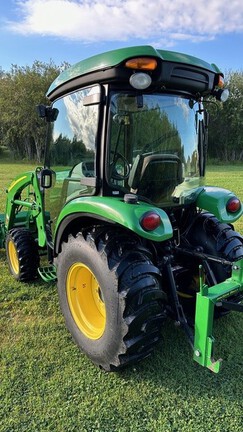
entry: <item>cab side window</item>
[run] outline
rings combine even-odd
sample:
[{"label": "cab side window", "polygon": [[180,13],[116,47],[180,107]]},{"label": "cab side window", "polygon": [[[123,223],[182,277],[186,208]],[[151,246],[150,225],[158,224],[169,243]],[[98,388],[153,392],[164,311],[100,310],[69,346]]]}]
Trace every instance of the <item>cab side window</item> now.
[{"label": "cab side window", "polygon": [[[65,96],[54,102],[53,107],[57,108],[59,112],[57,119],[53,125],[51,149],[50,150],[50,160],[52,169],[56,172],[56,180],[55,184],[50,192],[50,198],[56,210],[60,211],[60,209],[68,200],[84,195],[91,195],[95,193],[95,166],[96,144],[96,138],[98,126],[98,113],[99,107],[97,104],[91,105],[84,103],[89,97],[100,92],[100,87],[96,85],[91,87],[76,91]],[[92,183],[91,178],[94,178]]]}]

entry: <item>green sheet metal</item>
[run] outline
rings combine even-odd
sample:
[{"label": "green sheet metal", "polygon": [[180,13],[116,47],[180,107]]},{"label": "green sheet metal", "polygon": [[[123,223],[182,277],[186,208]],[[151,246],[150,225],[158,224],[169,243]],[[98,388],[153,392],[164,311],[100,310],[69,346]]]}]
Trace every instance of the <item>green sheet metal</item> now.
[{"label": "green sheet metal", "polygon": [[130,47],[114,50],[93,56],[87,59],[80,61],[64,71],[57,77],[48,89],[47,96],[53,92],[57,88],[67,82],[76,78],[96,71],[109,69],[118,65],[128,59],[133,57],[146,56],[151,56],[157,58],[166,62],[167,61],[191,65],[203,68],[216,73],[220,73],[220,71],[216,65],[208,63],[196,57],[181,53],[163,50],[158,50],[150,46],[133,46],[135,47]]},{"label": "green sheet metal", "polygon": [[[84,197],[75,199],[66,204],[60,213],[57,222],[56,231],[59,229],[62,222],[67,216],[78,214],[81,218],[83,214],[104,219],[111,223],[114,222],[128,229],[145,238],[156,241],[163,241],[172,237],[173,233],[170,221],[165,211],[144,202],[140,202],[137,204],[133,204],[125,203],[123,199],[110,197],[98,197],[93,196],[89,197]],[[141,217],[147,212],[153,210],[159,214],[161,218],[161,223],[159,227],[152,231],[147,231],[143,230],[139,222]]]},{"label": "green sheet metal", "polygon": [[223,282],[209,288],[208,286],[203,283],[202,275],[200,275],[200,291],[197,295],[196,305],[195,326],[194,349],[194,360],[201,365],[206,367],[217,374],[221,367],[222,359],[214,360],[213,355],[215,340],[213,336],[213,332],[214,310],[215,304],[221,300],[225,300],[229,297],[243,291],[243,259],[240,260],[233,264],[233,269],[231,278],[228,279]]},{"label": "green sheet metal", "polygon": [[200,208],[208,211],[214,214],[221,222],[228,223],[233,223],[241,217],[243,213],[243,205],[236,213],[231,213],[227,212],[226,206],[228,201],[235,196],[232,192],[226,189],[220,188],[219,187],[205,186],[197,197],[196,201],[196,205]]}]

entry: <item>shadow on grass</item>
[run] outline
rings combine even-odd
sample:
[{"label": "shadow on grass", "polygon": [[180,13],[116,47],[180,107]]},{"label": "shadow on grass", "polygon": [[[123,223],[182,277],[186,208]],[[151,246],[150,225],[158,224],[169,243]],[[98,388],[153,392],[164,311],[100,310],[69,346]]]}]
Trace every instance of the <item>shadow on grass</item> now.
[{"label": "shadow on grass", "polygon": [[147,359],[129,370],[120,373],[120,376],[129,380],[146,381],[155,384],[159,387],[167,387],[170,391],[179,392],[181,397],[187,397],[192,394],[196,397],[201,397],[204,393],[209,394],[213,397],[221,393],[227,398],[238,403],[243,401],[242,388],[243,346],[240,340],[240,334],[242,330],[243,322],[243,316],[232,312],[231,314],[216,321],[214,325],[214,335],[217,343],[215,353],[215,359],[223,358],[222,368],[218,374],[216,374],[207,369],[200,366],[193,359],[193,352],[182,329],[175,326],[173,322],[168,320],[163,329],[162,328],[163,339],[153,354]]}]

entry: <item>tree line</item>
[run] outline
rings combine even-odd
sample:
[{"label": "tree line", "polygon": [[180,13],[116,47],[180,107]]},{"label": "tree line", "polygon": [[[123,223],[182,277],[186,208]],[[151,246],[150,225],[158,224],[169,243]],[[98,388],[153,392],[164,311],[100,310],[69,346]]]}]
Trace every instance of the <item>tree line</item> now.
[{"label": "tree line", "polygon": [[230,95],[227,101],[223,104],[218,102],[216,105],[210,104],[205,106],[208,110],[210,115],[209,130],[209,137],[208,154],[210,158],[217,161],[232,162],[243,161],[243,71],[234,72],[232,71],[227,73],[225,78],[226,86],[229,89]]},{"label": "tree line", "polygon": [[68,64],[64,63],[60,66],[56,66],[53,62],[45,63],[39,61],[35,61],[32,66],[20,67],[16,65],[12,65],[11,69],[8,73],[1,71],[0,76],[0,146],[4,146],[9,149],[13,158],[23,160],[35,160],[40,163],[43,159],[46,131],[46,123],[38,117],[36,106],[39,104],[49,105],[49,102],[45,95],[51,83]]},{"label": "tree line", "polygon": [[[67,63],[57,66],[53,62],[45,63],[39,61],[35,61],[32,66],[20,67],[16,65],[12,65],[10,72],[5,72],[0,69],[0,152],[3,145],[10,150],[13,159],[35,160],[40,163],[43,159],[46,128],[45,122],[39,119],[35,108],[39,103],[48,104],[45,94],[53,80],[57,77],[61,70],[67,67]],[[229,162],[243,161],[243,71],[229,71],[225,76],[226,86],[230,92],[229,99],[223,104],[219,102],[206,103],[205,107],[210,113],[208,156],[216,161]]]}]

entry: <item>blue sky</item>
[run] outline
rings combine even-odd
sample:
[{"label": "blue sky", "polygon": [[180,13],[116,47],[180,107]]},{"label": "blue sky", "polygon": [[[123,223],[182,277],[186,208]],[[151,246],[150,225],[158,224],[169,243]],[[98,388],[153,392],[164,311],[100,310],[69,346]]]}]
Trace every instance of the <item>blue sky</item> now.
[{"label": "blue sky", "polygon": [[57,66],[65,60],[71,64],[101,52],[121,47],[139,45],[152,45],[158,48],[184,52],[199,57],[211,63],[216,63],[224,73],[228,70],[243,70],[243,0],[214,0],[198,2],[193,0],[55,0],[0,0],[0,65],[4,71],[10,70],[12,63],[20,66],[31,65],[36,59],[47,63],[52,59]]}]

